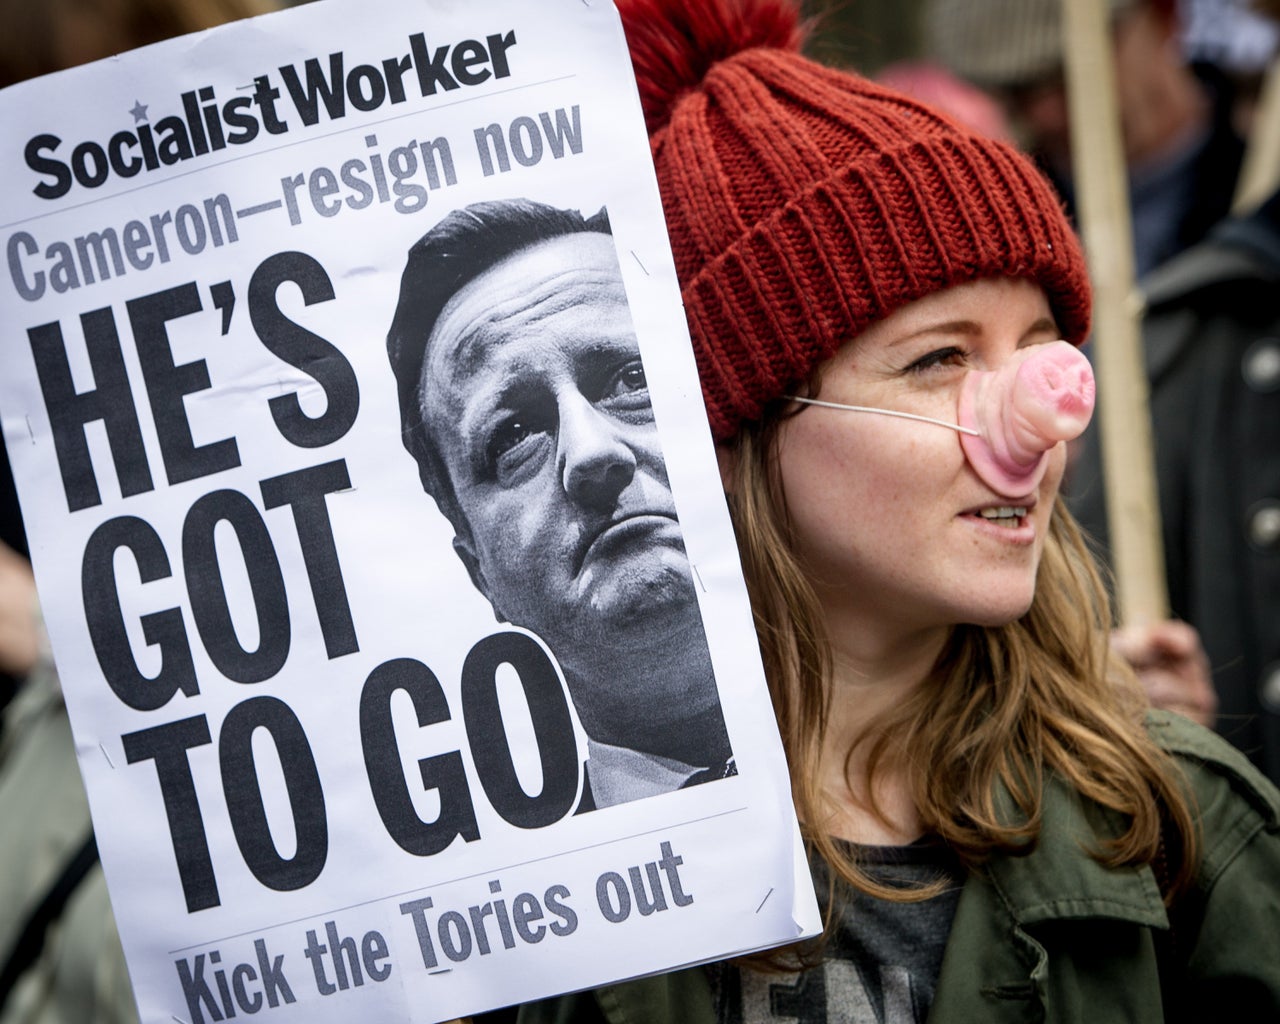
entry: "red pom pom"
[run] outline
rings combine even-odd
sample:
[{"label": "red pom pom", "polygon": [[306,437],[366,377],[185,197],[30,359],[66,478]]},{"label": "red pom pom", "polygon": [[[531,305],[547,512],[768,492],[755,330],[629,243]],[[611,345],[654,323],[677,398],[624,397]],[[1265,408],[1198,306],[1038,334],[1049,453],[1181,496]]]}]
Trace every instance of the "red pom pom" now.
[{"label": "red pom pom", "polygon": [[746,49],[763,46],[798,51],[805,36],[796,4],[787,0],[615,0],[627,38],[648,130],[651,136],[667,123],[680,96],[697,87],[712,65]]}]

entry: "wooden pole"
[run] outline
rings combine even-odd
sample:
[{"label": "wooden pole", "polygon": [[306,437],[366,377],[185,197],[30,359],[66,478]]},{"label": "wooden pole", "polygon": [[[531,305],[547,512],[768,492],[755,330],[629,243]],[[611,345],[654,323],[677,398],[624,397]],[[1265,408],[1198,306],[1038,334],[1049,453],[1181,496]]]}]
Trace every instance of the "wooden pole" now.
[{"label": "wooden pole", "polygon": [[1168,600],[1154,465],[1150,415],[1140,330],[1141,303],[1135,282],[1131,220],[1114,81],[1114,55],[1105,0],[1062,0],[1064,54],[1072,138],[1071,148],[1081,227],[1094,289],[1093,359],[1098,379],[1098,410],[1111,549],[1121,623],[1136,625],[1168,618]]},{"label": "wooden pole", "polygon": [[1280,58],[1271,63],[1264,79],[1232,207],[1232,213],[1247,213],[1268,197],[1280,184]]}]

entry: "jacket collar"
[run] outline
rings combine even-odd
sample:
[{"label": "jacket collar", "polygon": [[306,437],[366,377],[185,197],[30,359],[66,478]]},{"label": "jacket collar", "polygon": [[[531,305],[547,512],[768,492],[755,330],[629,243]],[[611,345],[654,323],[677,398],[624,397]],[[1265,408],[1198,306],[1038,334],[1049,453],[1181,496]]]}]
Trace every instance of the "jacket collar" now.
[{"label": "jacket collar", "polygon": [[[1124,826],[1120,816],[1083,798],[1062,781],[1052,775],[1045,784],[1040,840],[1024,854],[995,857],[983,871],[1015,919],[1023,926],[1045,921],[1104,917],[1162,929],[1168,928],[1168,918],[1154,874],[1149,867],[1107,868],[1090,854],[1104,850],[1103,843],[1122,834]],[[1013,799],[1002,787],[997,794],[999,810],[1011,818],[1017,814]]]}]

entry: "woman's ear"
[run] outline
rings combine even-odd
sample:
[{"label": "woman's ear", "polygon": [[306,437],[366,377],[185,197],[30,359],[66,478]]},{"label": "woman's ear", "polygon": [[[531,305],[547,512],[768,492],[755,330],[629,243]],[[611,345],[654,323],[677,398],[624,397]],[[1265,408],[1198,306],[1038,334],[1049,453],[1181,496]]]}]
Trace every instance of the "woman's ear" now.
[{"label": "woman's ear", "polygon": [[731,495],[735,493],[738,462],[738,449],[724,444],[717,444],[715,451],[723,489],[726,494]]}]

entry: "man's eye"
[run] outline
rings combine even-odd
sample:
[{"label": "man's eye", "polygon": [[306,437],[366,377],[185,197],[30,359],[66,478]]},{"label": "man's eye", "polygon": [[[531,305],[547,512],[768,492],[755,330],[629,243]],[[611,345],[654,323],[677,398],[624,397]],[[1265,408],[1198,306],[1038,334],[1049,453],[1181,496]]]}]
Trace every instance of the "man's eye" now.
[{"label": "man's eye", "polygon": [[490,466],[497,466],[506,455],[539,431],[530,419],[523,417],[513,417],[500,424],[491,434],[485,449],[486,460]]},{"label": "man's eye", "polygon": [[625,367],[618,375],[618,382],[621,390],[628,391],[637,391],[647,388],[647,379],[642,364],[637,361]]},{"label": "man's eye", "polygon": [[928,353],[910,363],[905,369],[905,373],[922,373],[938,367],[962,365],[966,357],[966,353],[961,349],[955,346],[949,346]]},{"label": "man's eye", "polygon": [[557,411],[553,400],[548,395],[527,393],[494,412],[491,425],[476,438],[479,444],[475,450],[480,457],[481,464],[475,468],[485,478],[507,486],[535,470],[553,450],[558,424]]},{"label": "man's eye", "polygon": [[633,397],[647,392],[647,380],[643,366],[637,358],[627,363],[616,371],[604,386],[603,400]]}]

